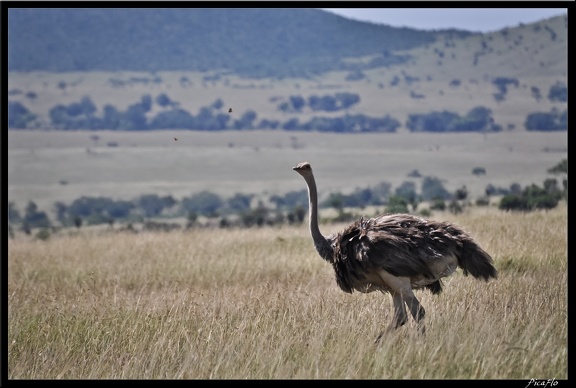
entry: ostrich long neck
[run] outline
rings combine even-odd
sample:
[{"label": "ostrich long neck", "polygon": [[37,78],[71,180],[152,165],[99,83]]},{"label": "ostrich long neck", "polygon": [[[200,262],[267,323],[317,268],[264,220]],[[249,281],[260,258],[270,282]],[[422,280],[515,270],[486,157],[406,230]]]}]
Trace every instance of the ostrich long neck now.
[{"label": "ostrich long neck", "polygon": [[318,222],[318,200],[316,184],[313,175],[305,176],[305,179],[308,187],[309,207],[309,226],[314,245],[320,256],[325,260],[332,262],[333,258],[333,250],[328,240],[320,233]]}]

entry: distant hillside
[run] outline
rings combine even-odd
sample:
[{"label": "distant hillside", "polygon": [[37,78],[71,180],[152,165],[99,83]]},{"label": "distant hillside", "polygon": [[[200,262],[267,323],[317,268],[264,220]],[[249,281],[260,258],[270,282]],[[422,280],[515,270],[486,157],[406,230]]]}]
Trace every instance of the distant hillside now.
[{"label": "distant hillside", "polygon": [[567,130],[567,59],[568,47],[567,16],[563,15],[484,34],[472,34],[460,31],[423,31],[395,28],[348,20],[326,12],[312,9],[256,10],[141,10],[57,10],[10,9],[9,23],[8,127],[16,129],[85,129],[131,130],[186,129],[202,130],[279,129],[297,131],[360,132],[506,130]]},{"label": "distant hillside", "polygon": [[[93,71],[222,71],[249,77],[260,78],[306,77],[336,70],[361,70],[406,62],[411,57],[394,55],[393,51],[410,49],[432,43],[441,35],[463,38],[474,34],[461,30],[429,31],[385,26],[351,20],[324,11],[313,9],[114,9],[23,9],[8,10],[8,71],[48,71],[52,72]],[[344,59],[371,55],[371,61],[361,65],[348,63]]]}]

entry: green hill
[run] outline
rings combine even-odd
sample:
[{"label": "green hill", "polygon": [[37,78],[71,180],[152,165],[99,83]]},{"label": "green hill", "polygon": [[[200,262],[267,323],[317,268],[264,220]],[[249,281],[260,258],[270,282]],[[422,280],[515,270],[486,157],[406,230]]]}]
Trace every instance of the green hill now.
[{"label": "green hill", "polygon": [[[561,129],[566,126],[567,84],[567,15],[484,34],[453,30],[426,31],[353,21],[316,9],[11,9],[8,16],[8,115],[10,128],[111,129],[277,129],[315,131],[392,132],[396,130],[484,130],[491,119],[495,129]],[[234,115],[228,115],[228,107],[234,107]]]},{"label": "green hill", "polygon": [[[324,11],[313,9],[135,9],[10,9],[8,19],[9,71],[172,71],[176,70],[203,71],[218,69],[248,76],[263,77],[301,76],[348,68],[343,58],[388,53],[395,50],[405,50],[433,42],[440,33],[406,28],[396,28],[350,20]],[[452,31],[460,37],[470,36],[470,32]]]}]

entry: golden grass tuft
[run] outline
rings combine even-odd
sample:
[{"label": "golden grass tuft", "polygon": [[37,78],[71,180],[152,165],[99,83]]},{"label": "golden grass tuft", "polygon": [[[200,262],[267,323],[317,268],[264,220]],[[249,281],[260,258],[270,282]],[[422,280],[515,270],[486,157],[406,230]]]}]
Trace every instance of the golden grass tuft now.
[{"label": "golden grass tuft", "polygon": [[[346,294],[338,290],[331,267],[319,258],[313,248],[306,226],[223,230],[201,229],[182,232],[132,234],[115,232],[58,234],[43,242],[19,236],[9,242],[8,287],[8,379],[526,379],[544,377],[567,378],[567,209],[565,204],[549,212],[505,213],[490,208],[469,210],[459,215],[440,214],[434,217],[456,222],[472,233],[495,260],[500,278],[487,284],[458,273],[445,280],[445,291],[437,297],[423,291],[416,292],[427,312],[427,336],[418,336],[412,321],[394,333],[385,336],[377,347],[373,342],[379,332],[391,322],[392,304],[388,294]],[[326,234],[339,229],[334,225],[323,225]]]}]

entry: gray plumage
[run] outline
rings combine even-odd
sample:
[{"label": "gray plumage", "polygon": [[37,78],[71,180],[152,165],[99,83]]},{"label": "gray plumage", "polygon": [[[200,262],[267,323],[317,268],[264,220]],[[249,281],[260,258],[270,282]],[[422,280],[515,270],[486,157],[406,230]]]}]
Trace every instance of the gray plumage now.
[{"label": "gray plumage", "polygon": [[[305,178],[308,187],[309,205],[309,225],[315,248],[323,259],[332,264],[336,277],[336,282],[343,291],[351,293],[355,290],[364,293],[379,291],[392,294],[395,314],[390,329],[394,329],[406,323],[408,319],[404,305],[408,306],[412,315],[423,333],[424,329],[423,320],[425,312],[412,290],[426,288],[436,295],[442,291],[441,279],[452,274],[459,266],[465,275],[471,274],[473,277],[487,281],[498,276],[491,256],[480,247],[469,234],[454,224],[423,219],[409,214],[390,214],[367,219],[362,218],[350,225],[341,232],[325,237],[319,231],[318,218],[317,189],[311,166],[308,162],[303,162],[292,168]],[[378,341],[383,333],[378,336]]]}]

